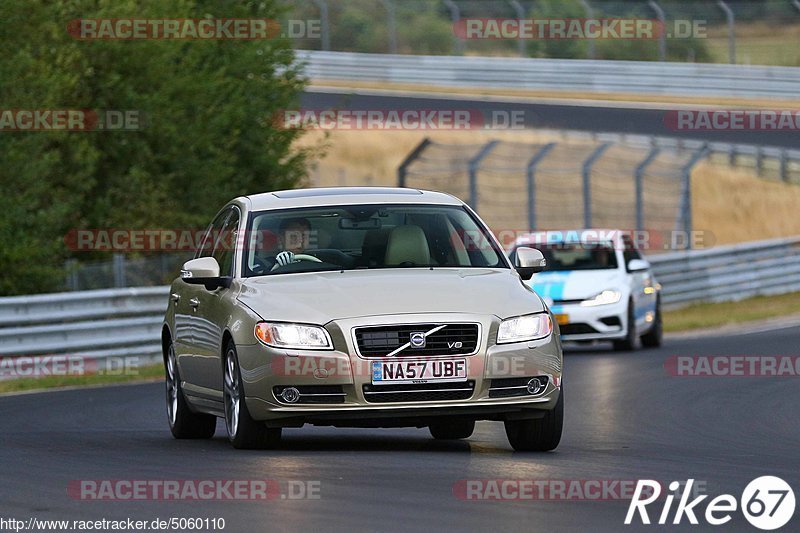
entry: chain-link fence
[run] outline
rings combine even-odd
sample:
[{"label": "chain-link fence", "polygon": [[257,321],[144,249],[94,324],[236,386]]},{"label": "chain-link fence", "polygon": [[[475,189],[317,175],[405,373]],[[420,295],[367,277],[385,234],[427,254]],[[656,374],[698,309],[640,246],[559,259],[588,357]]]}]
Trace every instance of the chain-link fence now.
[{"label": "chain-link fence", "polygon": [[689,147],[675,144],[663,146],[656,143],[628,144],[589,136],[584,142],[555,142],[543,144],[527,144],[493,141],[478,145],[443,144],[424,141],[399,169],[399,185],[445,191],[467,200],[496,232],[511,230],[572,229],[600,227],[633,230],[682,231],[688,234],[692,231],[690,178],[693,166],[710,152],[705,144]]},{"label": "chain-link fence", "polygon": [[[301,0],[293,2],[286,16],[288,33],[298,49],[383,53],[450,55],[454,54],[541,57],[734,63],[800,66],[800,51],[784,43],[793,41],[800,23],[800,0],[766,0],[757,2],[742,0],[643,0],[639,2],[604,0]],[[453,29],[466,20],[484,19],[588,20],[615,19],[647,19],[659,23],[664,30],[648,38],[577,38],[539,39],[488,35],[484,38],[466,38]],[[311,20],[315,31],[291,31],[298,23],[303,27]]]}]

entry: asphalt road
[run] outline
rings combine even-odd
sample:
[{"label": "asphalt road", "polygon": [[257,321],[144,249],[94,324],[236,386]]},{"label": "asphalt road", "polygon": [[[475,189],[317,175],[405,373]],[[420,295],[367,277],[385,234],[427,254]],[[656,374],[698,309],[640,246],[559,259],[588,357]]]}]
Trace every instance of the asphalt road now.
[{"label": "asphalt road", "polygon": [[[274,451],[236,451],[227,444],[221,422],[213,441],[175,441],[168,432],[160,383],[0,397],[0,517],[80,520],[133,518],[143,520],[173,517],[225,517],[227,531],[435,530],[440,531],[592,531],[651,530],[659,527],[623,526],[628,501],[464,501],[453,496],[453,484],[462,479],[617,480],[656,479],[664,481],[698,479],[712,496],[728,492],[738,498],[748,481],[763,475],[777,475],[800,490],[800,391],[798,377],[767,378],[669,377],[663,365],[671,355],[798,355],[798,327],[722,338],[671,340],[658,350],[619,354],[592,347],[569,352],[565,363],[566,423],[563,440],[556,452],[544,454],[513,453],[499,423],[480,422],[472,439],[454,443],[436,442],[422,429],[342,429],[309,427],[286,430],[283,449]],[[67,495],[69,480],[94,479],[265,479],[319,482],[319,499],[246,502],[81,501]],[[738,511],[724,529],[755,531]],[[798,530],[800,510],[784,530]],[[712,529],[707,524],[693,530]]]},{"label": "asphalt road", "polygon": [[[621,106],[542,103],[496,99],[491,101],[450,94],[446,99],[427,96],[418,97],[370,94],[342,94],[315,89],[315,92],[307,92],[301,98],[301,108],[313,110],[335,109],[358,110],[478,110],[487,118],[496,110],[508,116],[515,111],[523,113],[525,128],[544,128],[663,136],[714,142],[749,144],[795,148],[800,144],[800,131],[692,131],[671,129],[664,117],[671,110],[669,104],[665,104],[662,109],[641,108]],[[702,105],[696,109],[704,109]]]}]

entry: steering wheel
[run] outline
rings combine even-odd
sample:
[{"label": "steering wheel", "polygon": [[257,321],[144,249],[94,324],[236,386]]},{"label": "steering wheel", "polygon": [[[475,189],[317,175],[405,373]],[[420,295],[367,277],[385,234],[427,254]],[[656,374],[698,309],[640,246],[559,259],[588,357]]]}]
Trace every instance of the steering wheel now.
[{"label": "steering wheel", "polygon": [[[295,254],[294,257],[295,261],[304,261],[321,263],[322,260],[314,256],[307,254]],[[271,271],[273,271],[282,265],[276,264],[272,266]]]}]

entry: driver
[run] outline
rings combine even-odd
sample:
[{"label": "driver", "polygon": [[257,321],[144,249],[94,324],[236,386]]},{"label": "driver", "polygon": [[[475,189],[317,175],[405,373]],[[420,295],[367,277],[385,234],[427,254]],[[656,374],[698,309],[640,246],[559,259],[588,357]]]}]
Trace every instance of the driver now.
[{"label": "driver", "polygon": [[282,266],[296,262],[295,254],[303,254],[309,246],[311,227],[310,222],[305,218],[296,217],[282,220],[279,227],[279,235],[282,247],[284,251],[278,253],[275,259],[277,265]]}]

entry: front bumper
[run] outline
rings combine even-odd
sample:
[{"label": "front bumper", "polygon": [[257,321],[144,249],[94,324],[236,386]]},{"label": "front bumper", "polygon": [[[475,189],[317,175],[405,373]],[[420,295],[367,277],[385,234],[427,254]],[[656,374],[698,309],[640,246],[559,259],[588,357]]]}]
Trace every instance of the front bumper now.
[{"label": "front bumper", "polygon": [[598,306],[584,307],[579,304],[556,304],[552,305],[552,311],[557,317],[566,315],[568,322],[560,325],[562,341],[613,340],[625,338],[627,334],[627,299],[621,299],[619,303]]},{"label": "front bumper", "polygon": [[[329,351],[280,350],[260,345],[237,346],[248,410],[253,418],[277,426],[301,425],[305,423],[359,426],[424,426],[430,418],[445,416],[463,416],[478,419],[504,420],[518,418],[536,418],[554,407],[560,393],[563,361],[559,336],[552,334],[543,340],[499,345],[494,344],[500,320],[495,316],[479,317],[472,315],[440,315],[420,314],[337,321],[326,326],[336,349]],[[375,358],[364,358],[357,354],[351,332],[353,327],[378,324],[404,323],[479,322],[481,334],[479,350],[474,355],[460,356],[467,360],[467,381],[473,389],[462,398],[446,400],[438,399],[382,402],[374,394],[368,399],[365,395],[365,387],[374,389],[381,386],[372,386],[371,363]],[[336,403],[288,404],[276,396],[275,387],[297,387],[322,386],[342,392]],[[497,380],[520,380],[536,376],[548,377],[546,387],[539,394],[510,397],[490,397],[503,382]],[[458,388],[464,387],[465,381],[446,384]],[[448,359],[450,356],[412,359]]]}]

